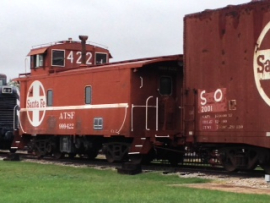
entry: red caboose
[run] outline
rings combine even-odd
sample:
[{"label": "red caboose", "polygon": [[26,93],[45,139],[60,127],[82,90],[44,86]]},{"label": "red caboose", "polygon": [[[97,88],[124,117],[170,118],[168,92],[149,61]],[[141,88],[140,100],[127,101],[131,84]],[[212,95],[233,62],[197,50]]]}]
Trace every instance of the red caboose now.
[{"label": "red caboose", "polygon": [[211,153],[216,150],[220,151],[220,156],[222,163],[226,169],[231,171],[239,169],[252,169],[259,164],[270,172],[270,127],[269,123],[270,107],[270,93],[269,88],[270,70],[269,65],[270,17],[269,0],[264,0],[236,6],[228,6],[224,8],[215,10],[207,10],[203,12],[195,14],[187,15],[184,20],[185,32],[184,45],[185,77],[185,85],[188,93],[185,99],[186,113],[186,120],[191,121],[185,123],[185,133],[187,136],[187,141],[193,143],[200,147],[202,153],[211,159]]},{"label": "red caboose", "polygon": [[52,154],[56,157],[66,154],[72,156],[76,154],[87,155],[90,159],[95,157],[102,148],[109,162],[126,160],[128,155],[140,159],[146,155],[153,159],[152,149],[156,148],[160,157],[168,159],[175,163],[181,160],[165,149],[172,147],[178,149],[175,141],[182,136],[180,123],[181,113],[181,90],[183,79],[182,55],[150,58],[114,63],[107,63],[110,56],[109,51],[100,47],[85,44],[86,37],[81,37],[82,44],[72,41],[62,42],[30,51],[31,61],[31,74],[20,74],[21,104],[20,116],[21,126],[21,147],[27,144],[29,150],[40,156]]}]

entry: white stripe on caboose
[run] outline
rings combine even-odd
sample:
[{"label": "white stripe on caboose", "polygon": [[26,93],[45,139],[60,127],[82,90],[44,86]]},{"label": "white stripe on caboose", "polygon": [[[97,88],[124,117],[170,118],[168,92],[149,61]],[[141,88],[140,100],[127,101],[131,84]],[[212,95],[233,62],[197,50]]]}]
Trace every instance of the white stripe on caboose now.
[{"label": "white stripe on caboose", "polygon": [[58,106],[54,107],[36,108],[21,108],[21,111],[26,111],[41,110],[41,109],[46,111],[65,110],[73,110],[90,109],[102,109],[119,108],[127,108],[129,107],[128,103],[118,103],[114,104],[102,104],[90,105],[86,105],[68,106]]}]

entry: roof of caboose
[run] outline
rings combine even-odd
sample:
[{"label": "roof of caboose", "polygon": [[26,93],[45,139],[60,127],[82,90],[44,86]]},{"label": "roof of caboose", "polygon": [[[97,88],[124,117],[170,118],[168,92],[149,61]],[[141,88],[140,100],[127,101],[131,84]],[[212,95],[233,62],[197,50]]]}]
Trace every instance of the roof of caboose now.
[{"label": "roof of caboose", "polygon": [[[52,49],[59,46],[63,45],[67,46],[71,46],[75,44],[76,45],[81,46],[81,41],[75,41],[71,39],[67,39],[69,40],[65,40],[48,43],[39,45],[33,46],[29,53],[26,55],[29,56],[40,54],[44,54],[49,48]],[[107,47],[91,42],[87,42],[86,45],[87,46],[91,46],[98,49],[103,50],[109,51]],[[110,54],[109,52],[109,57],[112,58],[111,52]]]}]

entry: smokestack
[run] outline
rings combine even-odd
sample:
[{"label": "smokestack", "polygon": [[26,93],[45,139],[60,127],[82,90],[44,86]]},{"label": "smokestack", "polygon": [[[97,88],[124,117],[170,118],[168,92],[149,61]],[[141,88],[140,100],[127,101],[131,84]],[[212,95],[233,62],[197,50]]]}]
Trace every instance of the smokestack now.
[{"label": "smokestack", "polygon": [[81,41],[82,48],[81,59],[81,63],[82,65],[86,65],[86,41],[88,38],[88,36],[84,35],[80,35],[79,38]]}]

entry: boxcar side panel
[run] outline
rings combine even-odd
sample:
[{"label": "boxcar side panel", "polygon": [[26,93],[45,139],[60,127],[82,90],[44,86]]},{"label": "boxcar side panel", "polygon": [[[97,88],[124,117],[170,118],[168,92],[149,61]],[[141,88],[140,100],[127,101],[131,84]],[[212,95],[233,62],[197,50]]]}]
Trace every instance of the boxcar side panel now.
[{"label": "boxcar side panel", "polygon": [[[194,122],[186,123],[186,134],[190,136],[190,140],[195,136],[197,141],[202,142],[237,143],[243,143],[266,147],[270,146],[270,129],[269,122],[270,106],[267,101],[269,100],[269,71],[268,67],[269,61],[268,47],[270,38],[269,26],[270,18],[270,9],[267,1],[262,1],[236,6],[230,6],[219,10],[207,11],[200,13],[186,16],[184,20],[185,28],[184,48],[185,56],[184,60],[186,76],[185,87],[188,93],[185,99],[185,104],[193,106],[186,114],[187,119],[194,113]],[[263,94],[261,89],[265,90],[265,95]]]}]

